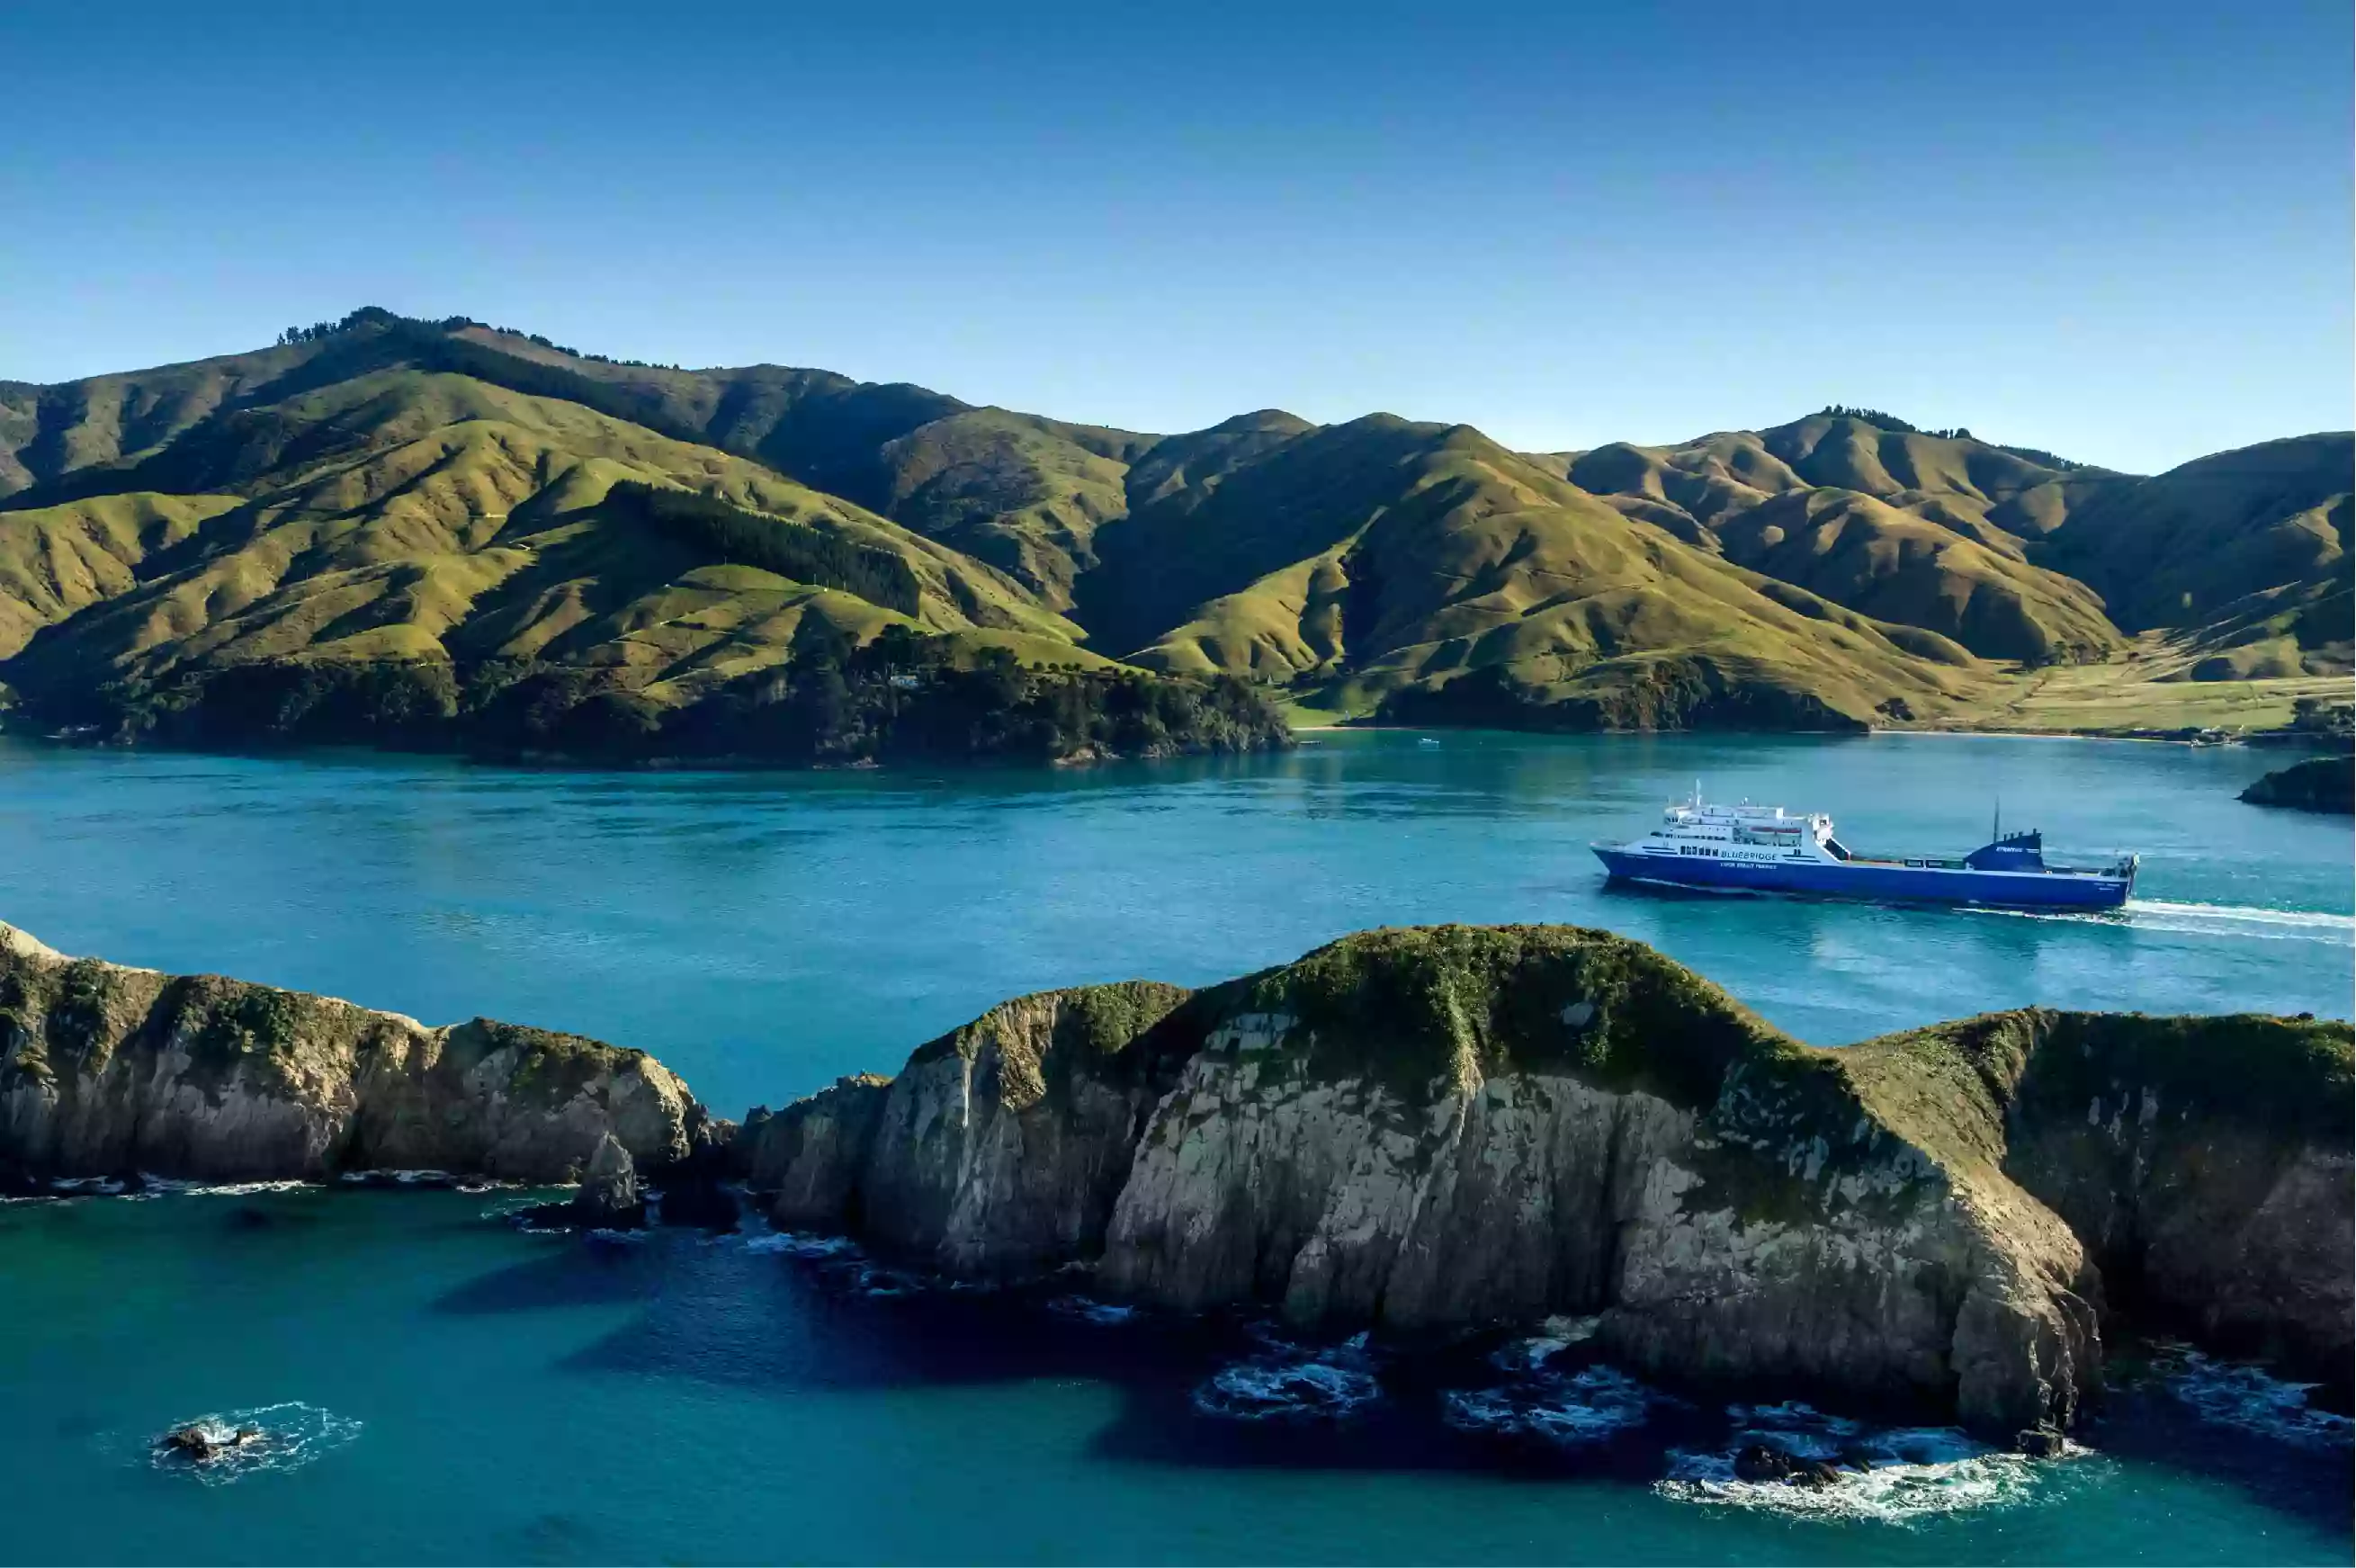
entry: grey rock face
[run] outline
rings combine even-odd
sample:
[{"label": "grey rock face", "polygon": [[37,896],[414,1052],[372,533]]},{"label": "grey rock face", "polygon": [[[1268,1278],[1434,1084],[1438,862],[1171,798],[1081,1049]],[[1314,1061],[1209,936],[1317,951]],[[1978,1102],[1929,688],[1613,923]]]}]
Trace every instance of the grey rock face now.
[{"label": "grey rock face", "polygon": [[[1828,1052],[1790,1042],[1710,986],[1633,942],[1568,928],[1439,929],[1351,937],[1290,966],[1162,1006],[1122,1044],[1070,1052],[1056,1020],[1085,991],[1023,998],[918,1051],[898,1080],[850,1080],[763,1123],[781,1222],[836,1225],[956,1274],[995,1276],[1088,1263],[1102,1289],[1173,1306],[1271,1305],[1298,1323],[1438,1331],[1568,1313],[1592,1316],[1614,1358],[1659,1374],[1806,1383],[1876,1396],[1910,1389],[1992,1433],[2066,1426],[2100,1375],[2103,1256],[2126,1257],[2186,1301],[2205,1291],[2216,1323],[2261,1319],[2275,1338],[2345,1343],[2351,1249],[2345,1131],[2303,1126],[2212,1182],[2196,1159],[2053,1131],[2090,1032],[2111,1031],[2104,1074],[2178,1058],[2168,1021],[2006,1014]],[[2345,1106],[2348,1026],[2264,1019],[2260,1031],[2305,1028],[2273,1094]],[[2214,1140],[2233,1119],[2202,1112],[2191,1135]]]},{"label": "grey rock face", "polygon": [[873,1074],[846,1078],[775,1114],[758,1111],[747,1117],[734,1151],[753,1192],[769,1196],[774,1221],[782,1228],[839,1230],[854,1228],[859,1179],[872,1145],[875,1122],[889,1090],[890,1079]]},{"label": "grey rock face", "polygon": [[1743,1155],[1748,1183],[1725,1170],[1748,1075],[1732,1073],[1720,1103],[1694,1112],[1648,1093],[1603,1090],[1562,1074],[1506,1074],[1413,1106],[1365,1079],[1317,1080],[1304,1055],[1285,1049],[1301,1024],[1288,1015],[1245,1015],[1215,1032],[1154,1113],[1113,1217],[1098,1274],[1112,1289],[1187,1308],[1269,1300],[1302,1325],[1380,1324],[1408,1331],[1594,1313],[1613,1356],[1637,1368],[1673,1375],[1793,1380],[1880,1392],[1906,1387],[1998,1424],[2022,1410],[2066,1421],[2099,1359],[2094,1315],[2064,1305],[2084,1267],[2065,1230],[2051,1225],[2029,1249],[1992,1233],[1982,1212],[1931,1159],[1865,1120],[1835,1161],[1804,1121]]},{"label": "grey rock face", "polygon": [[577,1223],[592,1228],[625,1228],[637,1225],[644,1219],[645,1208],[639,1193],[635,1166],[626,1147],[609,1132],[602,1137],[586,1167],[571,1206]]},{"label": "grey rock face", "polygon": [[590,1040],[481,1019],[442,1029],[330,999],[209,976],[178,977],[59,955],[14,929],[0,925],[0,1163],[37,1176],[109,1176],[130,1170],[195,1179],[318,1178],[347,1170],[423,1168],[533,1181],[565,1181],[610,1134],[640,1163],[661,1164],[684,1155],[690,1097],[681,1082],[649,1057]]},{"label": "grey rock face", "polygon": [[774,1191],[773,1219],[785,1227],[841,1226],[853,1219],[862,1235],[955,1273],[992,1278],[1039,1271],[1096,1249],[1128,1168],[1139,1125],[1155,1095],[1143,1056],[1126,1048],[1185,997],[1180,988],[1130,983],[1020,997],[917,1051],[897,1079],[849,1079],[766,1120],[751,1132],[750,1179],[756,1191]]}]

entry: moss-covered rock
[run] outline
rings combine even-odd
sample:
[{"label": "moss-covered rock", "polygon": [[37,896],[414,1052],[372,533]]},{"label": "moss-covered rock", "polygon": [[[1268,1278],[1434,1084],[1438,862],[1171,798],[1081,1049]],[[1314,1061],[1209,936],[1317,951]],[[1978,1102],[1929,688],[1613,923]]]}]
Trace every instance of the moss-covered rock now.
[{"label": "moss-covered rock", "polygon": [[2339,756],[2309,758],[2269,772],[2242,790],[2239,799],[2249,803],[2339,814],[2356,812],[2356,757]]},{"label": "moss-covered rock", "polygon": [[530,1180],[565,1180],[611,1133],[639,1163],[660,1165],[684,1156],[692,1102],[676,1078],[643,1054],[581,1038],[483,1020],[439,1029],[331,999],[213,976],[174,977],[55,953],[18,930],[0,929],[0,1165],[35,1176],[108,1176],[130,1170],[198,1179],[319,1177],[348,1169],[419,1168]]},{"label": "moss-covered rock", "polygon": [[1860,1047],[1846,1058],[1886,1083],[1954,1084],[1947,1113],[1968,1122],[1974,1154],[2061,1218],[2094,1256],[2114,1302],[2224,1349],[2269,1356],[2344,1387],[2351,1357],[2351,1149],[2356,1149],[2356,1093],[2348,1023],[2248,1015],[2172,1018],[2025,1010],[1944,1025]]},{"label": "moss-covered rock", "polygon": [[990,1277],[1039,1271],[1097,1250],[1135,1146],[1136,1128],[1162,1088],[1151,1051],[1138,1047],[1188,995],[1176,986],[1134,982],[1050,992],[1014,999],[917,1049],[896,1079],[849,1079],[747,1129],[746,1157],[755,1190],[774,1191],[772,1215],[780,1225],[851,1227],[879,1244],[953,1272]]},{"label": "moss-covered rock", "polygon": [[1439,1332],[1564,1312],[1596,1314],[1616,1356],[1663,1374],[1820,1384],[1931,1399],[1992,1430],[2069,1421],[2099,1372],[2105,1273],[2117,1271],[2129,1299],[2169,1304],[2195,1332],[2313,1359],[2346,1343],[2350,1250],[2348,1025],[2268,1019],[2152,1019],[2031,1011],[1993,1015],[1830,1050],[1795,1043],[1682,967],[1612,933],[1558,927],[1443,928],[1363,932],[1276,969],[1194,993],[1103,987],[1021,998],[917,1050],[898,1079],[848,1082],[769,1119],[762,1137],[792,1158],[796,1223],[833,1223],[953,1272],[997,1276],[1086,1262],[1107,1289],[1186,1308],[1264,1303],[1303,1323]]}]

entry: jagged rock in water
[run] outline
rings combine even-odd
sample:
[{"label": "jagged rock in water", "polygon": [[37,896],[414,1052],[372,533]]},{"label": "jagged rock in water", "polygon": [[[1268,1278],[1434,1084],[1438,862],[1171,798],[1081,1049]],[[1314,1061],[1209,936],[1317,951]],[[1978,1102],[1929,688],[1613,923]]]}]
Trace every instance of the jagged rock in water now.
[{"label": "jagged rock in water", "polygon": [[752,1191],[769,1197],[774,1222],[785,1228],[846,1229],[854,1223],[857,1185],[872,1139],[874,1121],[889,1090],[890,1079],[875,1074],[843,1077],[830,1088],[797,1102],[777,1115],[759,1107],[748,1114],[734,1149]]},{"label": "jagged rock in water", "polygon": [[610,1132],[602,1138],[584,1170],[571,1206],[574,1221],[589,1228],[629,1228],[643,1223],[646,1208],[639,1195],[635,1165],[626,1148]]},{"label": "jagged rock in water", "polygon": [[680,1081],[647,1055],[574,1036],[480,1019],[441,1029],[336,1000],[210,976],[180,977],[57,954],[23,932],[0,924],[0,1166],[37,1176],[108,1176],[133,1170],[197,1179],[315,1178],[365,1169],[427,1169],[539,1182],[566,1181],[610,1134],[638,1162],[651,1165],[683,1156],[691,1097]]},{"label": "jagged rock in water", "polygon": [[701,1106],[691,1106],[688,1125],[688,1156],[654,1174],[654,1182],[660,1195],[659,1219],[669,1226],[691,1226],[715,1231],[734,1231],[742,1219],[736,1192],[728,1185],[734,1173],[733,1146],[740,1130],[737,1123],[708,1115]]},{"label": "jagged rock in water", "polygon": [[1752,1483],[1781,1483],[1817,1487],[1838,1483],[1838,1468],[1826,1462],[1797,1455],[1770,1444],[1751,1443],[1739,1449],[1732,1463],[1736,1479]]},{"label": "jagged rock in water", "polygon": [[[1598,1316],[1600,1344],[1617,1359],[1662,1375],[1804,1382],[1870,1395],[1916,1393],[1992,1433],[2068,1423],[2100,1370],[2104,1262],[2127,1258],[2174,1300],[2208,1288],[2221,1327],[2245,1309],[2287,1348],[2345,1342],[2350,1235],[2347,1025],[2266,1019],[2222,1020],[2216,1041],[2194,1040],[2202,1023],[2028,1011],[1826,1051],[1800,1045],[1651,950],[1604,932],[1524,926],[1379,931],[1343,940],[1293,964],[1195,993],[1097,988],[1022,998],[918,1050],[899,1079],[850,1079],[746,1130],[755,1187],[775,1192],[779,1223],[842,1229],[955,1273],[997,1276],[1090,1262],[1103,1289],[1183,1308],[1271,1304],[1296,1324],[1433,1331],[1568,1313]],[[2235,1181],[2210,1184],[2188,1159],[2139,1167],[2128,1145],[2102,1141],[2103,1176],[2081,1192],[2088,1108],[2055,1109],[2090,1052],[2122,1083],[2150,1068],[2185,1135],[2272,1140]],[[2225,1047],[2279,1069],[2253,1093],[2187,1098],[2162,1061]],[[2127,1243],[2102,1228],[2096,1187],[2134,1214],[2183,1216]],[[2201,1251],[2194,1230],[2267,1237],[2222,1276],[2226,1242]],[[2273,1117],[2276,1099],[2309,1105],[2305,1122]],[[2317,1262],[2337,1259],[2338,1295]]]}]

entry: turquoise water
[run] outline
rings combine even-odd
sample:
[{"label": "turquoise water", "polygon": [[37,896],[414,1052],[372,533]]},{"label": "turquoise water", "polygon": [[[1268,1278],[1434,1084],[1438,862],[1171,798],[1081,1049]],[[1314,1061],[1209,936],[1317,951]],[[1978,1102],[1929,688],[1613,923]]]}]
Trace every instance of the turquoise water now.
[{"label": "turquoise water", "polygon": [[[520,1233],[485,1215],[514,1195],[294,1191],[0,1206],[1,1557],[11,1561],[1217,1560],[1747,1562],[2344,1562],[2351,1552],[2347,1431],[2230,1369],[2173,1362],[2090,1434],[2097,1452],[2042,1468],[1976,1455],[1953,1434],[1863,1433],[1917,1463],[1820,1506],[1717,1485],[1708,1461],[1742,1425],[1823,1434],[1817,1418],[1669,1403],[1562,1353],[1538,1371],[1406,1369],[1339,1349],[1260,1343],[1246,1326],[1097,1322],[1108,1314],[908,1289],[849,1260],[798,1258],[771,1240],[660,1233],[630,1245]],[[2349,822],[2243,807],[2233,795],[2272,757],[2124,744],[1912,737],[1840,742],[1344,735],[1280,759],[991,774],[600,775],[497,771],[431,760],[71,752],[0,742],[0,915],[68,950],[316,989],[440,1021],[482,1012],[650,1047],[722,1110],[790,1098],[847,1069],[894,1067],[910,1046],[1024,988],[1138,974],[1194,983],[1281,961],[1349,929],[1406,921],[1554,919],[1611,927],[1656,943],[1806,1039],[1834,1044],[1915,1022],[2025,1001],[2163,1011],[2249,1007],[2347,1015],[2356,963]],[[1633,834],[1698,774],[1712,793],[1833,811],[1860,849],[1952,853],[1979,843],[1994,797],[2061,854],[2143,852],[2141,898],[2121,917],[2059,918],[1606,891],[1584,842]],[[144,1443],[169,1422],[263,1407],[284,1444],[209,1478],[151,1466]],[[1238,1420],[1235,1388],[1322,1392],[1342,1416]]]}]

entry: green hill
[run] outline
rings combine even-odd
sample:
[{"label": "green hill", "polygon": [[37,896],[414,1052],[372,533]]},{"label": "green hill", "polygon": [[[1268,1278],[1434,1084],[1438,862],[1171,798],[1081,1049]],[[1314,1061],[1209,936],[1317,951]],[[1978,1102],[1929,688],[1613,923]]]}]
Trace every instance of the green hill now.
[{"label": "green hill", "polygon": [[2341,432],[2280,440],[2196,460],[2158,477],[2094,492],[2049,533],[2040,560],[2081,578],[2104,596],[2115,621],[2130,630],[2193,628],[2226,654],[2233,674],[2342,671],[2348,668],[2351,615],[2351,493],[2356,490],[2356,441]]},{"label": "green hill", "polygon": [[1608,446],[1575,456],[1567,477],[1622,510],[1747,565],[1875,616],[1939,630],[1985,657],[2040,664],[2098,661],[2117,655],[2132,634],[2157,631],[2188,637],[2219,653],[2203,666],[2214,677],[2340,673],[2348,670],[2350,437],[2344,434],[2301,437],[2215,456],[2151,478],[2066,463],[2050,453],[1916,431],[1887,416],[1830,412],[1763,431],[1722,433],[1672,447]]},{"label": "green hill", "polygon": [[1839,728],[1962,699],[1977,661],[1953,641],[1912,628],[1886,626],[1739,567],[1612,509],[1472,430],[1375,417],[1302,435],[1226,479],[1189,509],[1166,499],[1107,534],[1103,572],[1083,582],[1082,619],[1129,633],[1181,613],[1188,618],[1133,654],[1137,662],[1176,671],[1231,668],[1303,678],[1314,699],[1348,712],[1375,707],[1428,723],[1461,707],[1490,722],[1579,727],[1663,727],[1708,722]]},{"label": "green hill", "polygon": [[[691,370],[611,360],[457,317],[430,323],[365,309],[254,352],[48,387],[0,382],[0,680],[35,715],[204,738],[215,718],[238,736],[372,732],[351,714],[559,750],[563,714],[596,707],[598,747],[655,755],[666,745],[823,759],[905,750],[1080,752],[1259,743],[1277,696],[1334,714],[1569,728],[2024,722],[2019,669],[2101,668],[2250,689],[2266,712],[2349,667],[2349,436],[2280,441],[2142,479],[1853,409],[1668,446],[1516,456],[1472,429],[1374,415],[1328,427],[1268,410],[1175,436],[1090,426],[790,366]],[[2075,705],[2146,702],[2126,679],[2054,691]],[[934,685],[961,692],[956,710],[910,717]]]}]

